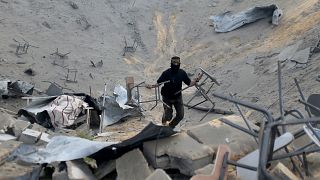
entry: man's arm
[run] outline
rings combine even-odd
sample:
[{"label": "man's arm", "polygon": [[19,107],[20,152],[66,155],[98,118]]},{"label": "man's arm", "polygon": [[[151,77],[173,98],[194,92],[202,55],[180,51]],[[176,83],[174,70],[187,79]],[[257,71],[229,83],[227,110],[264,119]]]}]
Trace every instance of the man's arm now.
[{"label": "man's arm", "polygon": [[165,72],[163,72],[157,81],[157,83],[155,84],[146,84],[146,86],[145,87],[149,89],[154,88],[159,86],[164,82],[165,82],[166,77]]}]

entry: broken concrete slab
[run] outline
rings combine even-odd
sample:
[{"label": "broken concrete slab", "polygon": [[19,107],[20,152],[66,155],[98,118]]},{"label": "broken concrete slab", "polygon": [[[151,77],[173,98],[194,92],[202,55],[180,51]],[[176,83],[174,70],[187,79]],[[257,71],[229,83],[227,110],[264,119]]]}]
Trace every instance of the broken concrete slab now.
[{"label": "broken concrete slab", "polygon": [[296,62],[296,63],[305,64],[308,62],[310,55],[310,47],[309,47],[307,48],[306,48],[302,50],[296,52],[290,60]]},{"label": "broken concrete slab", "polygon": [[284,165],[280,162],[271,170],[270,174],[275,178],[273,179],[277,179],[286,180],[284,179],[291,180],[298,180],[300,179]]},{"label": "broken concrete slab", "polygon": [[30,129],[41,132],[45,132],[50,131],[48,129],[36,123],[34,123],[30,126],[29,130]]},{"label": "broken concrete slab", "polygon": [[39,140],[39,143],[49,143],[51,139],[49,134],[42,132]]},{"label": "broken concrete slab", "polygon": [[145,155],[148,160],[155,168],[168,169],[172,168],[175,169],[179,169],[182,174],[189,176],[194,175],[194,171],[212,162],[214,152],[209,146],[201,144],[189,136],[185,133],[182,133],[175,135],[168,138],[151,141],[145,142],[143,145],[143,151]]},{"label": "broken concrete slab", "polygon": [[78,179],[93,180],[97,179],[92,173],[88,166],[82,159],[77,159],[79,160],[67,161],[66,163],[67,167],[67,171],[69,179],[74,180]]},{"label": "broken concrete slab", "polygon": [[29,179],[33,180],[34,179],[38,179],[39,176],[41,171],[41,166],[39,165],[31,165],[25,166],[12,161],[10,162],[6,162],[2,165],[0,167],[0,175],[1,179],[18,179],[25,180]]},{"label": "broken concrete slab", "polygon": [[[192,127],[187,130],[187,134],[199,142],[199,143],[204,144],[209,146],[216,152],[220,144],[228,144],[231,150],[230,158],[233,160],[237,160],[244,156],[258,147],[253,137],[245,133],[219,121],[219,119],[214,119],[212,121]],[[232,122],[245,128],[247,127],[241,116],[232,115],[228,116],[222,117]],[[257,130],[258,128],[257,126],[249,122],[250,128]]]},{"label": "broken concrete slab", "polygon": [[27,129],[23,131],[19,138],[19,141],[21,141],[27,144],[34,144],[40,139],[41,133],[41,132],[30,129]]},{"label": "broken concrete slab", "polygon": [[28,128],[31,124],[30,122],[22,120],[17,119],[14,124],[13,127],[14,134],[16,137],[20,137],[21,133]]},{"label": "broken concrete slab", "polygon": [[0,147],[0,164],[1,164],[6,161],[6,160],[14,151],[15,150],[22,144],[22,142],[14,141],[10,140],[10,141],[1,142]]},{"label": "broken concrete slab", "polygon": [[152,174],[145,179],[146,180],[171,180],[171,178],[164,170],[160,169],[156,169]]},{"label": "broken concrete slab", "polygon": [[142,153],[139,149],[135,149],[125,154],[116,160],[116,168],[118,176],[117,177],[118,180],[129,180],[127,179],[136,180],[144,179],[146,178],[152,173],[148,165],[148,163]]},{"label": "broken concrete slab", "polygon": [[281,61],[282,62],[286,60],[288,60],[292,59],[292,58],[298,49],[299,47],[303,42],[304,41],[300,40],[293,44],[288,46],[282,50],[278,56],[277,55],[277,60]]},{"label": "broken concrete slab", "polygon": [[9,134],[0,134],[0,142],[4,141],[15,140],[16,138],[16,137]]},{"label": "broken concrete slab", "polygon": [[196,170],[195,172],[196,176],[197,174],[210,175],[211,174],[214,167],[214,164],[211,164],[211,163],[201,168]]},{"label": "broken concrete slab", "polygon": [[107,162],[105,162],[99,166],[97,170],[95,171],[94,175],[97,179],[101,179],[107,175],[115,170],[116,170],[116,162],[115,160],[111,160]]}]

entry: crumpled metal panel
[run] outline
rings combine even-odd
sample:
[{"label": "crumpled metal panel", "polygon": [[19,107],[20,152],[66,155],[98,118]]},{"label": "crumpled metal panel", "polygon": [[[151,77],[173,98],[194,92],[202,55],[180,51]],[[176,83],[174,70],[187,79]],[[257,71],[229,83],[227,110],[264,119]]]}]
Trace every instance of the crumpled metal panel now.
[{"label": "crumpled metal panel", "polygon": [[67,161],[86,157],[106,147],[118,143],[116,142],[102,142],[92,141],[85,139],[77,137],[63,136],[54,136],[50,141],[45,148],[41,148],[36,146],[25,145],[21,145],[12,155],[17,157],[22,160],[26,162],[33,163],[49,163],[59,161]]},{"label": "crumpled metal panel", "polygon": [[23,81],[17,80],[19,81],[16,81],[9,85],[9,89],[15,92],[16,93],[21,93],[25,94],[32,95],[34,87],[35,86],[31,84]]},{"label": "crumpled metal panel", "polygon": [[[113,96],[106,96],[105,98],[104,113],[102,113],[103,123],[103,127],[110,125],[117,123],[117,122],[126,117],[135,116],[140,116],[141,114],[140,110],[138,106],[134,107],[126,105],[127,101],[127,93],[126,89],[119,85],[115,87],[114,91],[115,97]],[[99,97],[99,102],[102,106],[103,102],[103,97]]]},{"label": "crumpled metal panel", "polygon": [[257,6],[241,12],[236,14],[233,14],[229,11],[226,12],[222,14],[214,16],[211,16],[210,19],[213,20],[214,25],[216,33],[217,32],[228,32],[236,29],[246,24],[254,22],[260,19],[266,18],[268,17],[272,18],[272,24],[278,25],[280,19],[282,15],[282,13],[281,9],[279,9],[277,5],[273,4],[272,5],[266,6]]}]

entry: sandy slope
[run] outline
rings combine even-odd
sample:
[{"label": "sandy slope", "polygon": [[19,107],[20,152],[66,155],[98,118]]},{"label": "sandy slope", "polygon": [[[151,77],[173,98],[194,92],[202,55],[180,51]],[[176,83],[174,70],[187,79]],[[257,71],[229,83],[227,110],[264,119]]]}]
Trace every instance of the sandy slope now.
[{"label": "sandy slope", "polygon": [[[206,0],[190,1],[126,0],[74,0],[80,9],[72,9],[67,0],[15,0],[9,1],[0,1],[0,71],[1,79],[19,79],[34,83],[37,88],[45,90],[49,84],[42,81],[49,81],[58,83],[77,92],[88,93],[91,86],[93,96],[98,96],[106,82],[110,94],[116,84],[124,84],[124,77],[133,76],[136,82],[142,82],[153,83],[164,69],[169,68],[169,58],[174,55],[182,56],[182,67],[192,75],[201,66],[218,78],[223,86],[214,88],[221,93],[231,92],[238,93],[240,98],[251,101],[254,97],[260,97],[257,103],[267,107],[276,108],[277,88],[276,73],[264,73],[267,68],[276,61],[264,59],[262,64],[255,62],[251,64],[245,63],[251,58],[267,55],[273,52],[278,52],[287,45],[299,39],[305,39],[304,44],[314,42],[316,37],[320,18],[318,1],[314,0],[301,1],[297,0],[288,1],[284,0],[275,1],[267,0],[218,1]],[[268,20],[262,20],[229,33],[215,33],[208,17],[228,10],[235,12],[241,11],[256,5],[263,5],[275,2],[284,10],[284,17],[279,26],[275,27],[269,24]],[[318,65],[314,57],[306,70],[284,71],[285,88],[290,90],[293,77],[298,77],[303,81],[303,87],[310,87],[306,93],[317,91],[315,81],[309,82],[316,74],[315,69]],[[62,79],[66,74],[66,69],[52,64],[54,58],[50,56],[57,47],[61,53],[71,52],[65,61],[65,65],[69,68],[74,68],[78,70],[77,83],[67,83]],[[19,41],[23,38],[31,44],[40,48],[30,47],[28,53],[19,57],[14,54],[16,47],[13,38]],[[138,47],[135,53],[123,56],[124,36],[130,45],[136,40]],[[147,112],[147,119],[153,119],[159,122],[162,108],[158,106],[153,112]],[[186,120],[195,121],[201,117],[203,113],[188,110],[186,114]],[[5,101],[4,107],[15,110],[22,104]],[[90,66],[90,60],[94,62],[103,61],[103,68],[94,68]],[[25,75],[23,71],[28,68],[36,70],[36,76]],[[286,100],[297,100],[291,98],[297,96],[293,90],[287,92]],[[217,106],[229,109],[233,106],[218,102]],[[186,97],[193,94],[195,90],[191,88],[185,92]],[[152,96],[152,91],[142,90],[146,97]],[[91,26],[86,29],[85,18]]]}]

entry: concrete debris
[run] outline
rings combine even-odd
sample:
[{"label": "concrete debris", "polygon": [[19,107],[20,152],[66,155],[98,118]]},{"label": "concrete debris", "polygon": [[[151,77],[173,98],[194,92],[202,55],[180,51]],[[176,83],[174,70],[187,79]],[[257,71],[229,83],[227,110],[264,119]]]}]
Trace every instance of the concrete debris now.
[{"label": "concrete debris", "polygon": [[79,160],[68,161],[66,162],[67,168],[68,178],[72,180],[80,179],[91,180],[95,180],[96,178],[92,173],[92,172],[89,168],[87,164],[82,160],[78,159]]},{"label": "concrete debris", "polygon": [[135,180],[145,179],[149,176],[151,175],[151,171],[147,162],[142,153],[139,149],[135,149],[125,154],[116,160],[117,178],[119,180],[126,180],[130,179]]},{"label": "concrete debris", "polygon": [[110,173],[116,170],[116,162],[115,160],[112,160],[105,162],[99,166],[97,170],[94,173],[94,175],[97,179],[101,179]]},{"label": "concrete debris", "polygon": [[190,176],[195,174],[194,171],[212,162],[213,160],[213,156],[214,152],[209,146],[201,144],[196,141],[186,134],[185,133],[181,133],[174,136],[168,138],[146,142],[143,145],[143,151],[145,155],[148,160],[155,168],[170,169],[170,168],[179,169],[181,173]]},{"label": "concrete debris", "polygon": [[171,180],[171,178],[164,170],[160,169],[156,169],[152,174],[145,179],[146,180]]},{"label": "concrete debris", "polygon": [[20,136],[19,141],[23,142],[27,144],[34,144],[40,139],[41,133],[41,132],[29,129],[25,129],[27,130],[24,130]]},{"label": "concrete debris", "polygon": [[[212,148],[216,152],[220,144],[228,144],[231,150],[231,159],[236,160],[240,159],[241,157],[257,148],[257,145],[253,137],[245,133],[219,121],[219,119],[214,119],[212,121],[192,127],[187,130],[188,135],[195,139],[200,143],[208,146]],[[225,116],[224,118],[229,120],[236,124],[246,128],[246,125],[240,116],[230,115],[232,116]],[[250,126],[254,129],[258,129],[259,128],[250,122]]]},{"label": "concrete debris", "polygon": [[211,174],[214,167],[214,164],[209,164],[201,168],[196,170],[195,173],[195,174],[210,175]]},{"label": "concrete debris", "polygon": [[29,179],[31,180],[38,179],[39,175],[41,171],[41,166],[39,165],[22,165],[15,162],[5,162],[4,164],[0,166],[0,175],[1,179],[18,179],[25,180]]},{"label": "concrete debris", "polygon": [[5,132],[9,131],[7,130],[13,127],[15,122],[15,119],[10,115],[5,112],[0,111],[0,130],[4,132]]},{"label": "concrete debris", "polygon": [[296,63],[305,64],[308,62],[310,55],[310,47],[304,49],[303,50],[297,51],[294,55],[290,60],[296,62]]},{"label": "concrete debris", "polygon": [[14,141],[10,140],[10,141],[1,142],[0,147],[0,164],[3,164],[9,157],[22,143],[23,142]]},{"label": "concrete debris", "polygon": [[212,16],[209,18],[213,21],[216,33],[217,32],[227,32],[232,31],[246,24],[254,22],[260,19],[266,18],[268,17],[272,18],[272,24],[277,25],[279,24],[279,21],[282,16],[282,10],[278,8],[278,6],[274,4],[267,6],[258,6],[236,14],[233,14],[229,11],[226,12],[220,15]]},{"label": "concrete debris", "polygon": [[16,137],[20,137],[21,133],[28,128],[31,124],[30,122],[22,120],[17,119],[14,124],[13,126],[14,134]]},{"label": "concrete debris", "polygon": [[299,47],[303,42],[302,40],[295,42],[294,44],[290,45],[282,50],[278,56],[277,54],[277,60],[281,61],[282,62],[287,60],[291,60],[294,55],[298,49]]}]

